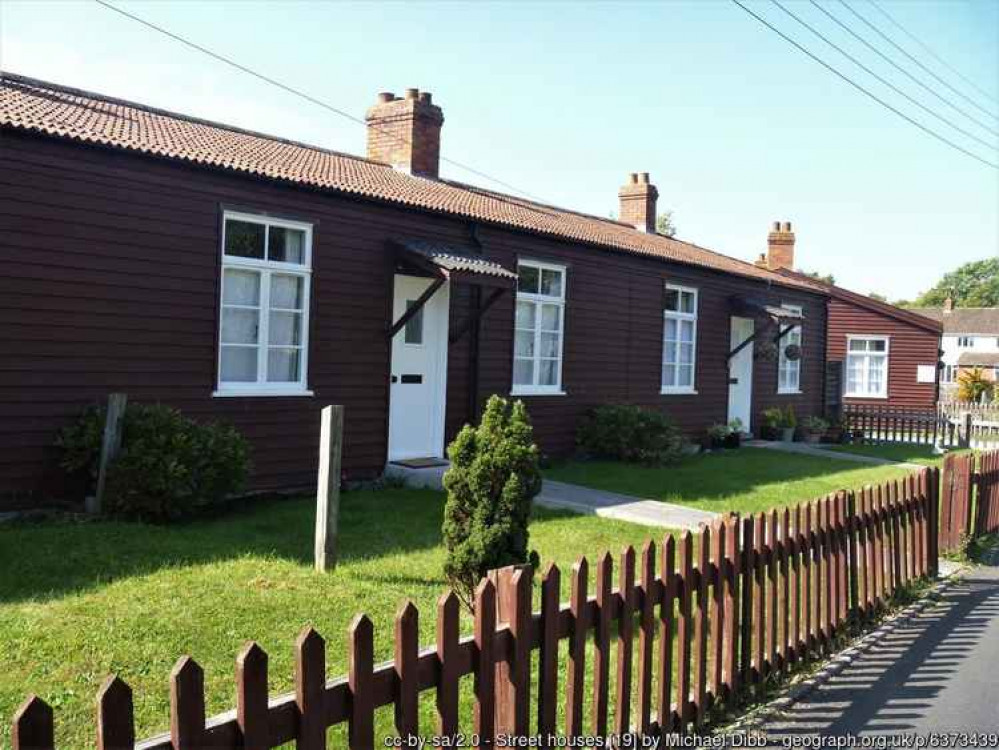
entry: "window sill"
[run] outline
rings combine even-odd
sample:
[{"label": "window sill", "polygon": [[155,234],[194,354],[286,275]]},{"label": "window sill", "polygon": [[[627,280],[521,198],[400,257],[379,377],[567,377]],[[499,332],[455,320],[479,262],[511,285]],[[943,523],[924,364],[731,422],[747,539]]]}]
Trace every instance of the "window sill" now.
[{"label": "window sill", "polygon": [[846,398],[862,399],[875,400],[888,400],[888,394],[875,395],[853,394],[846,393],[843,397]]},{"label": "window sill", "polygon": [[776,395],[801,395],[804,393],[799,388],[794,390],[778,390]]},{"label": "window sill", "polygon": [[262,389],[243,390],[235,389],[219,389],[212,392],[212,398],[227,398],[250,397],[256,398],[269,397],[310,397],[314,396],[314,392],[310,390],[300,389],[276,389],[272,390]]},{"label": "window sill", "polygon": [[698,395],[698,390],[691,388],[661,388],[660,395]]},{"label": "window sill", "polygon": [[511,397],[528,396],[567,396],[568,394],[563,390],[529,389],[512,389],[510,393]]}]

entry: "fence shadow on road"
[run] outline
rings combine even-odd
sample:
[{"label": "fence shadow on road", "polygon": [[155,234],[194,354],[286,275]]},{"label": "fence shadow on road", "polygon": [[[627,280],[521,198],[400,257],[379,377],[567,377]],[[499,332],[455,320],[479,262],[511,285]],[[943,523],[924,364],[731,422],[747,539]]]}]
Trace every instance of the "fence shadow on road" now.
[{"label": "fence shadow on road", "polygon": [[[952,586],[939,603],[905,625],[901,625],[827,683],[766,727],[770,741],[779,745],[783,738],[797,735],[863,733],[900,733],[926,729],[926,716],[947,684],[970,656],[992,618],[999,617],[999,580],[971,572],[963,581]],[[963,727],[968,731],[982,728]]]}]

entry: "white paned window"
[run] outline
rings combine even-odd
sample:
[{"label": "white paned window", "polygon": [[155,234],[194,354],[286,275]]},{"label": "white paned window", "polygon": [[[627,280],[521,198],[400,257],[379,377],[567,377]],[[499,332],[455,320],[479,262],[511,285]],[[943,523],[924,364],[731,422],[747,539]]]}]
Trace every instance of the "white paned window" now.
[{"label": "white paned window", "polygon": [[888,376],[889,338],[884,336],[861,337],[849,336],[847,342],[846,373],[846,396],[862,398],[886,398],[888,393]]},{"label": "white paned window", "polygon": [[955,366],[948,364],[944,366],[943,371],[942,382],[949,384],[954,382],[955,378]]},{"label": "white paned window", "polygon": [[968,336],[959,336],[957,344],[959,348],[974,348],[974,337]]},{"label": "white paned window", "polygon": [[695,393],[696,336],[697,331],[698,294],[697,289],[667,284],[664,291],[664,322],[663,359],[661,393]]},{"label": "white paned window", "polygon": [[[801,359],[791,360],[786,357],[785,350],[789,345],[797,345],[800,349],[802,342],[802,329],[799,324],[782,337],[778,343],[778,394],[791,394],[800,393],[800,383]],[[800,314],[802,310],[801,306],[782,305],[783,308]],[[785,324],[781,324],[781,329],[786,328]]]},{"label": "white paned window", "polygon": [[561,394],[565,304],[566,267],[533,261],[520,261],[518,265],[518,282],[516,299],[512,390],[515,395],[548,394]]},{"label": "white paned window", "polygon": [[311,264],[312,225],[260,216],[226,212],[224,216],[219,350],[217,395],[307,395],[307,341]]}]

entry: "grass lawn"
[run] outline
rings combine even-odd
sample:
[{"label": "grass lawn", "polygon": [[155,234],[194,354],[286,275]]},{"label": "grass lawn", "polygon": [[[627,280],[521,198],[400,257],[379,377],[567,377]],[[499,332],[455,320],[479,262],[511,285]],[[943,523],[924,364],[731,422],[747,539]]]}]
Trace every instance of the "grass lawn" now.
[{"label": "grass lawn", "polygon": [[813,498],[841,489],[854,488],[904,476],[909,470],[890,466],[872,467],[844,460],[778,452],[770,449],[744,447],[738,450],[712,452],[689,457],[675,465],[657,468],[614,462],[570,462],[552,467],[545,472],[546,478],[718,512],[737,511],[744,513],[759,512]]},{"label": "grass lawn", "polygon": [[[845,445],[828,446],[831,451],[856,454],[886,459],[892,461],[914,463],[930,466],[942,466],[944,456],[935,454],[932,446],[924,445],[900,444],[851,444]],[[951,453],[964,453],[968,451],[963,450],[949,451]]]},{"label": "grass lawn", "polygon": [[[28,692],[36,692],[55,708],[57,746],[93,747],[93,700],[99,684],[109,672],[118,672],[134,689],[137,732],[142,738],[168,728],[168,674],[179,655],[190,654],[204,667],[208,715],[234,707],[233,659],[245,640],[255,638],[269,654],[271,694],[292,689],[293,641],[303,626],[312,623],[326,638],[329,676],[346,673],[346,629],[355,612],[366,611],[375,623],[376,661],[392,659],[392,622],[399,603],[410,597],[421,611],[421,644],[433,644],[436,600],[444,589],[440,532],[443,496],[433,491],[396,489],[345,493],[341,518],[342,563],[332,575],[315,575],[311,569],[313,499],[262,502],[219,519],[170,528],[118,522],[52,522],[0,527],[0,748],[9,743],[10,717]],[[539,551],[543,564],[555,560],[563,569],[563,601],[568,598],[568,569],[582,552],[595,561],[597,552],[663,536],[661,529],[538,508],[531,529],[531,546]],[[427,732],[432,728],[433,692],[424,695],[420,707]],[[390,731],[391,707],[378,711],[378,732]],[[468,679],[462,681],[463,712],[470,709]],[[337,729],[331,733],[331,747],[347,745]],[[463,616],[463,631],[470,632],[471,618]]]}]

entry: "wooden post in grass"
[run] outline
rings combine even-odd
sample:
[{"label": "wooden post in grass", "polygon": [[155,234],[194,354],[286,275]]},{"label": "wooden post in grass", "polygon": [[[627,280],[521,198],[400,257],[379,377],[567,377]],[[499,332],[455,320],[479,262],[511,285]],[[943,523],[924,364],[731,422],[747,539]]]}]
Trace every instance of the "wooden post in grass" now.
[{"label": "wooden post in grass", "polygon": [[108,469],[111,462],[116,458],[121,446],[122,431],[121,427],[127,404],[127,395],[120,393],[109,394],[99,462],[97,483],[95,496],[86,498],[85,508],[88,513],[97,514],[103,511],[104,504],[104,496]]},{"label": "wooden post in grass", "polygon": [[317,495],[317,503],[314,552],[315,560],[314,565],[316,570],[320,572],[335,568],[338,550],[338,523],[340,500],[341,461],[344,409],[343,405],[330,405],[322,408]]}]

